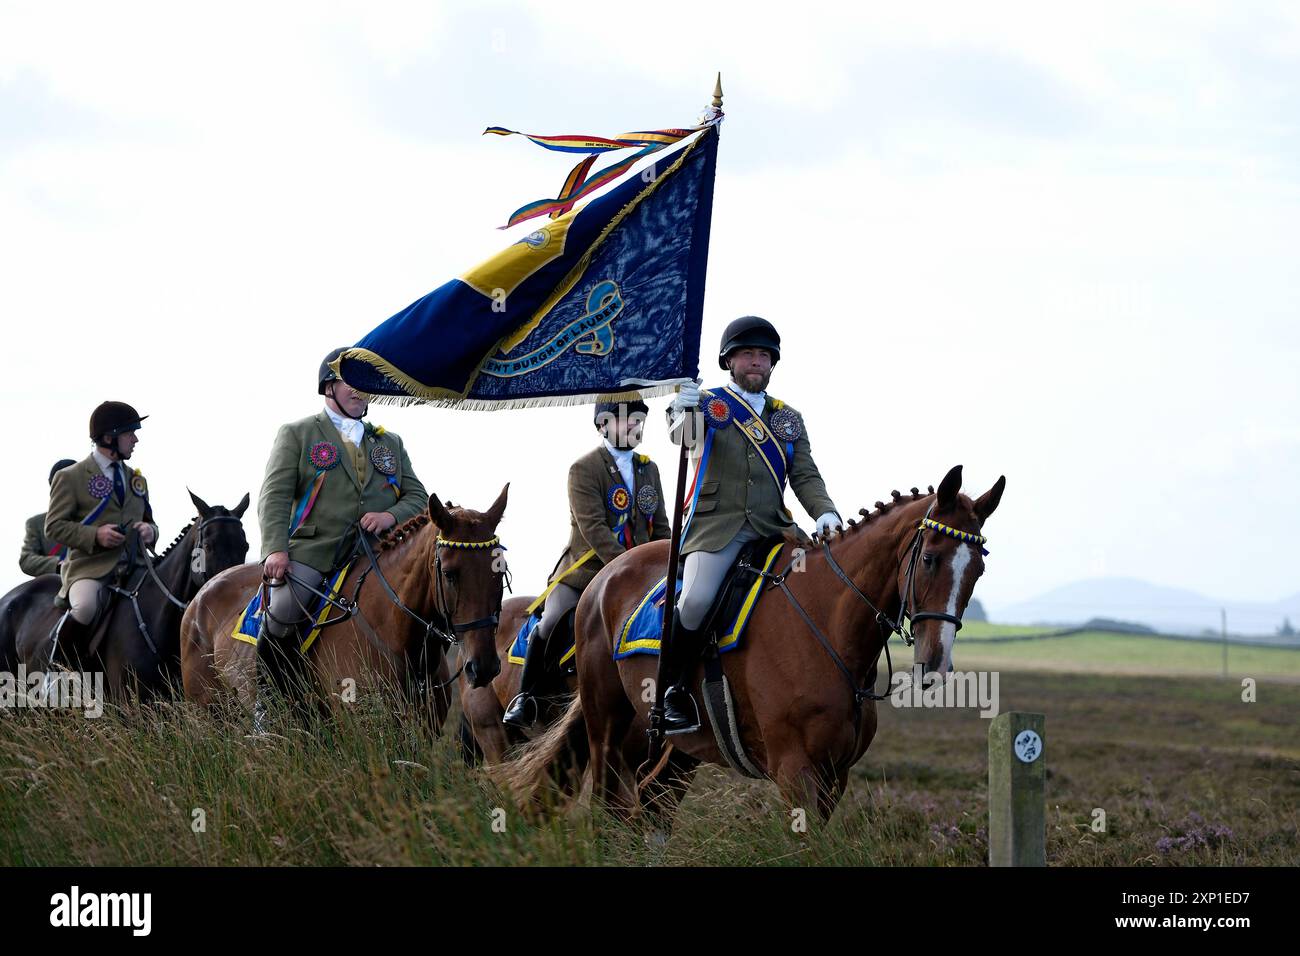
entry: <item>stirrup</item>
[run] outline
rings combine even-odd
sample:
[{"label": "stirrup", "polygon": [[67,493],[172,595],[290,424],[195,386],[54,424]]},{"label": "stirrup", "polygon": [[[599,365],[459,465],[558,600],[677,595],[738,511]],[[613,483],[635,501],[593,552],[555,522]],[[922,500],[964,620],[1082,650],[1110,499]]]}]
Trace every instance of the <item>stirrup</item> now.
[{"label": "stirrup", "polygon": [[[687,688],[679,685],[669,688],[665,696],[664,735],[668,736],[696,732],[702,725],[700,719],[698,707],[693,696]],[[668,702],[670,698],[675,696],[674,707],[680,705],[684,713],[686,708],[681,698],[689,704],[690,716],[686,718],[689,725],[680,723],[673,725],[668,710]]]},{"label": "stirrup", "polygon": [[[529,729],[537,722],[539,708],[536,698],[532,695],[520,692],[511,702],[502,718],[503,724],[523,729]],[[532,717],[524,718],[530,707]]]}]

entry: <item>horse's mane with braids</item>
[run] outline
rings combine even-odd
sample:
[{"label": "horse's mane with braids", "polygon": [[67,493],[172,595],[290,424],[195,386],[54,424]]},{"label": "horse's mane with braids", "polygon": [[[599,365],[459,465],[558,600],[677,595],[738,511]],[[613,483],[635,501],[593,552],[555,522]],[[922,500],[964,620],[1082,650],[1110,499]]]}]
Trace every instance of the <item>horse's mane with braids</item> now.
[{"label": "horse's mane with braids", "polygon": [[813,542],[819,544],[837,534],[842,535],[850,534],[865,527],[871,519],[880,517],[892,511],[897,506],[919,500],[935,492],[934,486],[928,486],[928,493],[922,494],[917,487],[910,488],[911,496],[905,502],[903,494],[897,490],[891,491],[891,501],[875,501],[875,510],[869,512],[866,508],[858,509],[862,519],[860,523],[851,518],[847,519],[847,526],[838,532],[832,531],[826,534],[814,533],[812,537]]},{"label": "horse's mane with braids", "polygon": [[[391,550],[400,546],[410,539],[425,526],[431,524],[432,520],[427,511],[422,511],[399,526],[395,527],[380,539],[378,548],[380,552]],[[449,501],[444,506],[449,514],[455,517],[463,514],[468,510]]]},{"label": "horse's mane with braids", "polygon": [[400,546],[413,537],[421,528],[433,522],[427,512],[422,511],[400,525],[395,527],[379,540],[379,552],[391,550]]},{"label": "horse's mane with braids", "polygon": [[198,519],[196,518],[190,521],[181,531],[177,536],[158,557],[159,562],[166,557],[185,537],[190,531]]}]

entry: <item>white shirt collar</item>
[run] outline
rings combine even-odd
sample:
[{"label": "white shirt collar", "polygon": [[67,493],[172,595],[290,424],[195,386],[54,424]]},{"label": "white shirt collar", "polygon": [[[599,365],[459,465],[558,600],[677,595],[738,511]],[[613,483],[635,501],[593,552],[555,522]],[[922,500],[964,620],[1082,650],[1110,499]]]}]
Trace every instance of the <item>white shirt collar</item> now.
[{"label": "white shirt collar", "polygon": [[92,452],[92,456],[105,475],[112,477],[112,473],[114,466],[119,463],[106,456],[96,447]]},{"label": "white shirt collar", "polygon": [[608,439],[603,439],[604,446],[615,459],[619,463],[630,461],[635,449],[619,449],[610,443]]},{"label": "white shirt collar", "polygon": [[325,412],[345,440],[359,447],[364,430],[364,425],[362,421],[343,417],[326,405]]},{"label": "white shirt collar", "polygon": [[744,399],[754,410],[755,414],[761,417],[765,406],[766,395],[765,391],[754,393],[744,391],[733,379],[726,384],[729,388],[744,398]]},{"label": "white shirt collar", "polygon": [[634,484],[633,457],[634,449],[621,450],[612,445],[608,439],[603,439],[604,446],[614,459],[626,486],[631,490]]}]

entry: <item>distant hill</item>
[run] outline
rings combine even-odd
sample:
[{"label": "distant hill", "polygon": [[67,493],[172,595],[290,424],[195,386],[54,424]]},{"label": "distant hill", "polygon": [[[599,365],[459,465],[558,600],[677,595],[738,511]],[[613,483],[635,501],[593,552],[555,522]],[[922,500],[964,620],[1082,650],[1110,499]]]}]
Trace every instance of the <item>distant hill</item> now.
[{"label": "distant hill", "polygon": [[1293,626],[1300,624],[1300,592],[1275,602],[1246,602],[1218,600],[1191,590],[1155,585],[1138,579],[1111,577],[1079,581],[1053,589],[1031,600],[1002,607],[988,607],[989,619],[998,623],[1058,626],[1077,626],[1097,617],[1145,625],[1161,633],[1200,635],[1207,631],[1220,632],[1220,608],[1226,609],[1229,634],[1275,637],[1285,618],[1289,618]]}]

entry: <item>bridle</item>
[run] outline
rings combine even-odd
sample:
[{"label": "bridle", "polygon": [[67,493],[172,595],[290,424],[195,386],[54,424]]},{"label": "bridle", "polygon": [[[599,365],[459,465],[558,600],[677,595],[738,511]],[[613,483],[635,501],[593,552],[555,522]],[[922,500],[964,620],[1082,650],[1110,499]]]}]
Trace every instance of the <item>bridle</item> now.
[{"label": "bridle", "polygon": [[[143,577],[133,590],[127,590],[123,587],[108,585],[109,589],[121,597],[128,599],[131,603],[138,630],[152,653],[158,657],[159,651],[152,637],[139,605],[138,597],[144,583]],[[190,601],[182,601],[174,595],[158,575],[154,562],[154,557],[149,547],[141,547],[138,552],[149,575],[167,600],[182,611],[186,610]],[[203,530],[210,524],[221,522],[235,522],[242,525],[241,517],[233,515],[217,515],[199,521],[196,527],[192,525],[199,543],[194,552],[202,551]],[[206,555],[202,565],[203,569],[200,587],[208,582]]]},{"label": "bridle", "polygon": [[[889,640],[896,632],[908,647],[915,643],[914,628],[918,621],[935,619],[954,624],[958,631],[962,625],[961,618],[944,612],[909,611],[909,606],[915,608],[915,570],[922,548],[924,530],[929,530],[982,546],[987,539],[983,536],[951,528],[929,518],[935,506],[933,501],[915,530],[909,549],[902,599],[897,619],[892,619],[862,592],[834,558],[828,540],[822,539],[822,550],[828,564],[837,576],[875,615],[875,621],[885,636],[882,645],[889,671],[889,684],[893,683],[892,659],[889,650]],[[889,694],[877,694],[868,686],[859,687],[848,666],[793,594],[785,580],[795,565],[793,557],[784,570],[776,575],[742,562],[742,567],[748,568],[769,581],[769,587],[779,587],[849,684],[854,703],[855,723],[863,700],[888,700]]]},{"label": "bridle", "polygon": [[[200,587],[209,581],[207,568],[206,550],[203,544],[203,531],[209,525],[222,522],[234,522],[242,525],[241,517],[233,515],[218,515],[200,520],[194,530],[197,543],[191,554],[191,561],[195,554],[202,553],[201,572],[199,572]],[[149,574],[168,600],[182,610],[188,608],[189,601],[182,601],[174,596],[162,581],[156,571],[153,560],[156,556],[147,547],[140,551]]]},{"label": "bridle", "polygon": [[[380,568],[377,555],[366,532],[358,534],[358,547],[367,559],[367,567],[358,580],[351,599],[332,595],[308,584],[290,573],[286,573],[287,582],[299,586],[320,598],[340,612],[337,616],[325,620],[314,626],[321,629],[345,622],[354,616],[365,622],[359,606],[359,594],[366,577],[374,573],[391,604],[418,624],[425,632],[420,644],[419,664],[424,664],[430,642],[434,637],[441,643],[443,652],[462,643],[460,635],[479,629],[498,626],[500,613],[499,608],[490,615],[470,621],[458,623],[454,621],[459,602],[459,591],[454,606],[450,606],[444,583],[442,552],[444,548],[480,550],[502,546],[498,535],[484,541],[463,541],[436,536],[434,548],[434,580],[435,603],[434,614],[428,620],[402,601]],[[465,666],[464,662],[447,680],[432,686],[436,689],[446,688],[459,677]],[[504,587],[510,588],[509,570],[502,570]],[[269,600],[264,596],[264,605],[269,616]],[[300,608],[307,618],[311,616],[306,608]]]}]

